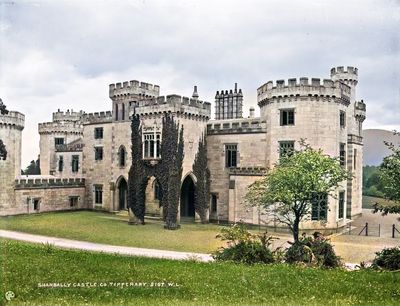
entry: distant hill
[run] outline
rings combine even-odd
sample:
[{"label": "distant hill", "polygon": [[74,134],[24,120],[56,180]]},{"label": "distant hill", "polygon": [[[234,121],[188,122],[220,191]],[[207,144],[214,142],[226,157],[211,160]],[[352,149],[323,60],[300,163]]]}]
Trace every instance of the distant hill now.
[{"label": "distant hill", "polygon": [[378,166],[382,161],[383,157],[391,154],[391,151],[385,146],[383,142],[386,141],[391,142],[395,144],[400,145],[400,136],[394,135],[392,131],[383,130],[377,129],[369,129],[363,130],[364,144],[364,151],[363,165],[373,165]]}]

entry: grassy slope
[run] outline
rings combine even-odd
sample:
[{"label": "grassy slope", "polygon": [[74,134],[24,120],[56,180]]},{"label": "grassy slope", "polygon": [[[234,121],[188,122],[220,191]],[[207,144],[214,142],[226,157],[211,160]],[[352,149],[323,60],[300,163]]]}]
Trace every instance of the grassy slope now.
[{"label": "grassy slope", "polygon": [[[16,296],[6,305],[222,305],[372,305],[398,305],[400,298],[400,274],[369,271],[347,272],[343,270],[325,270],[283,265],[273,266],[258,265],[252,267],[239,265],[151,259],[120,256],[59,249],[49,246],[23,243],[1,239],[2,256],[1,260],[2,272],[1,300],[4,304],[4,293],[11,289]],[[147,287],[118,287],[109,285],[110,282],[147,282]],[[71,283],[71,288],[39,288],[38,283]],[[164,282],[177,283],[180,287],[149,287],[150,282]],[[97,287],[73,287],[73,284],[85,282],[97,283]],[[100,287],[100,282],[107,283],[107,287]]]},{"label": "grassy slope", "polygon": [[[215,235],[219,232],[220,226],[209,224],[197,224],[183,223],[181,230],[171,231],[163,229],[163,223],[159,221],[149,220],[146,225],[128,225],[127,217],[103,213],[82,211],[80,212],[58,213],[50,213],[34,215],[16,216],[4,217],[0,218],[0,229],[11,230],[41,235],[65,238],[84,241],[93,241],[100,243],[123,246],[130,246],[155,249],[207,253],[214,251],[221,245],[221,240],[215,239]],[[156,234],[158,239],[154,239]]]}]

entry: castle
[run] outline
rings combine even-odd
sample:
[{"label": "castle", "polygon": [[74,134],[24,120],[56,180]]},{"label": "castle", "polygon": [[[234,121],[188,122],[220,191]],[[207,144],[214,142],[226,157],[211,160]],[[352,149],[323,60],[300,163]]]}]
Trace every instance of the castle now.
[{"label": "castle", "polygon": [[[93,113],[88,114],[82,111],[54,112],[52,122],[39,123],[41,176],[24,178],[20,176],[21,162],[21,134],[24,127],[24,114],[12,111],[5,115],[0,115],[0,136],[9,152],[6,161],[0,160],[0,215],[7,215],[62,210],[88,209],[114,212],[127,210],[127,182],[131,159],[130,153],[131,139],[130,117],[134,112],[140,116],[142,128],[143,159],[155,160],[160,158],[159,149],[161,141],[162,119],[165,113],[171,113],[178,123],[184,127],[184,153],[179,216],[198,219],[193,203],[196,180],[192,167],[202,135],[206,135],[208,150],[208,166],[211,173],[209,219],[234,222],[240,220],[258,225],[265,216],[260,215],[259,209],[246,206],[244,196],[249,185],[264,175],[279,159],[282,152],[299,148],[299,141],[304,138],[312,147],[321,149],[331,156],[339,156],[341,164],[354,174],[354,178],[344,183],[338,188],[336,197],[328,197],[322,205],[328,205],[329,210],[313,210],[308,221],[303,221],[302,228],[320,228],[322,223],[327,228],[336,228],[345,226],[348,220],[362,212],[362,160],[363,154],[362,123],[365,119],[366,107],[362,101],[356,101],[356,86],[358,82],[358,69],[351,67],[331,68],[330,79],[306,78],[270,81],[257,88],[257,101],[260,108],[260,117],[254,117],[254,108],[250,108],[250,117],[243,118],[243,94],[236,84],[234,89],[217,91],[215,98],[215,119],[211,120],[211,103],[199,100],[196,85],[191,98],[176,95],[160,96],[160,86],[134,81],[112,84],[109,88],[109,96],[112,102],[112,111]],[[157,180],[151,178],[146,190],[146,215],[160,216]]]}]

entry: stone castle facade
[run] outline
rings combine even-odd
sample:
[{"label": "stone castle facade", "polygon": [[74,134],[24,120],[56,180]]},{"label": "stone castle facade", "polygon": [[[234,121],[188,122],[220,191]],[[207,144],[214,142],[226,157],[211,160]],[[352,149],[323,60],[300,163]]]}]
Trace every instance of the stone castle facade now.
[{"label": "stone castle facade", "polygon": [[[234,222],[240,220],[254,224],[265,223],[271,224],[274,220],[265,220],[259,209],[247,207],[243,200],[248,186],[261,177],[278,161],[281,153],[299,147],[299,141],[304,138],[313,148],[320,148],[330,156],[340,156],[341,164],[354,174],[354,179],[343,183],[337,191],[337,197],[328,197],[322,205],[328,205],[330,210],[323,212],[312,210],[310,220],[303,222],[302,228],[320,228],[323,224],[328,228],[344,227],[348,220],[362,212],[362,168],[363,146],[361,133],[366,111],[365,103],[356,101],[356,87],[358,80],[358,69],[351,67],[339,67],[331,69],[331,79],[306,78],[270,81],[257,88],[257,101],[260,108],[260,117],[254,117],[254,108],[250,108],[250,117],[243,118],[243,95],[240,89],[217,91],[215,98],[215,119],[211,120],[211,103],[199,100],[196,86],[191,98],[176,95],[160,96],[160,86],[136,81],[113,84],[109,86],[109,96],[112,102],[112,111],[87,114],[82,111],[54,112],[52,122],[39,123],[41,176],[24,178],[20,176],[21,160],[21,136],[25,116],[15,111],[0,117],[0,136],[9,152],[9,158],[5,161],[0,161],[1,181],[0,214],[5,215],[60,210],[90,209],[108,211],[120,211],[128,209],[126,201],[128,173],[131,162],[130,150],[131,144],[130,116],[134,113],[140,114],[142,129],[143,159],[156,160],[160,158],[159,149],[161,141],[162,119],[165,113],[171,113],[179,124],[184,126],[184,150],[183,173],[181,181],[180,216],[197,218],[193,203],[196,180],[192,167],[202,135],[207,135],[208,163],[211,174],[209,219]],[[157,181],[151,178],[146,191],[146,213],[155,216],[160,216]]]}]

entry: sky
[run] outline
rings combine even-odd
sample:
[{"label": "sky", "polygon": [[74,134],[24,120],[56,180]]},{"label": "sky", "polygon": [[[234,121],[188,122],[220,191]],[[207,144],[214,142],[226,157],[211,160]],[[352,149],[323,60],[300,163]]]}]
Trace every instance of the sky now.
[{"label": "sky", "polygon": [[307,77],[330,78],[330,69],[339,66],[353,66],[358,68],[357,100],[364,100],[367,106],[367,116],[363,129],[400,129],[400,0],[240,0],[56,0],[0,0],[0,97],[9,110],[19,111],[26,116],[23,138],[22,168],[39,155],[38,123],[52,121],[52,112],[69,110],[91,112],[111,110],[112,104],[108,96],[109,84],[133,80],[160,85],[160,95],[177,94],[191,98],[194,84],[198,87],[199,99],[213,103],[216,91],[233,89],[236,82],[244,95],[244,116],[248,117],[250,105],[254,107],[258,116],[256,93],[258,87],[271,80]]}]

